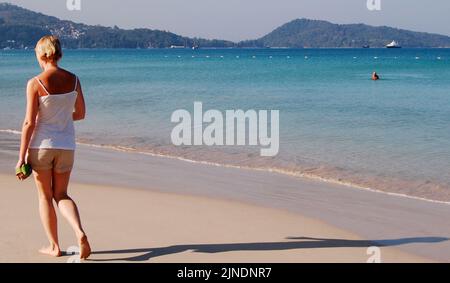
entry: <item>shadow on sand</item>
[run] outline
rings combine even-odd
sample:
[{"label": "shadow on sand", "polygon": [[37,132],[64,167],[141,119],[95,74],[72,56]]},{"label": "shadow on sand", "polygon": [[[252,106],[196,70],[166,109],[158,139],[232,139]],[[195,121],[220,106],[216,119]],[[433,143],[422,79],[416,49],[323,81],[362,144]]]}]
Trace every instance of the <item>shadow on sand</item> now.
[{"label": "shadow on sand", "polygon": [[106,259],[91,259],[90,261],[100,262],[115,261],[128,261],[132,262],[147,261],[153,258],[173,254],[189,251],[201,253],[214,253],[238,251],[271,251],[297,249],[334,248],[343,248],[347,247],[362,248],[366,248],[372,246],[386,247],[417,243],[437,243],[449,240],[448,238],[438,237],[423,237],[377,240],[356,240],[334,239],[311,238],[305,237],[288,237],[285,242],[270,242],[248,243],[203,244],[173,245],[175,246],[146,248],[128,249],[104,251],[95,251],[92,255],[111,255],[130,254],[143,253],[140,255],[129,257],[121,257]]}]

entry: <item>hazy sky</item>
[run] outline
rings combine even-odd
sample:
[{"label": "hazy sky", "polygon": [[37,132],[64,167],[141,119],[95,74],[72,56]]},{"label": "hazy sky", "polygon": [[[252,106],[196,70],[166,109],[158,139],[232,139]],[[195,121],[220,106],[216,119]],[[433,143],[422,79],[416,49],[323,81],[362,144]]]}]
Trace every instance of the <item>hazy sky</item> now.
[{"label": "hazy sky", "polygon": [[414,30],[445,34],[450,36],[450,0],[381,0],[381,11],[369,11],[366,6],[367,0],[81,0],[82,6],[81,11],[69,11],[66,7],[66,0],[0,0],[5,1],[47,14],[61,18],[89,24],[97,24],[109,26],[117,25],[122,28],[144,27],[171,31],[182,35],[233,40],[255,39],[269,32],[280,25],[297,18],[306,18],[327,20],[337,23],[365,23],[373,25],[386,25]]}]

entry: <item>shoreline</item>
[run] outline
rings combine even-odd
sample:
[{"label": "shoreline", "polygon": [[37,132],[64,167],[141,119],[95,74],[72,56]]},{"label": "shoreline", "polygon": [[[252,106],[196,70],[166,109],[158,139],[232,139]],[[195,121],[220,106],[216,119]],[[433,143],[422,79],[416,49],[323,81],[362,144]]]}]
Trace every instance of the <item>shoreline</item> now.
[{"label": "shoreline", "polygon": [[[440,262],[450,262],[450,242],[448,238],[450,234],[450,227],[447,215],[450,215],[450,206],[442,204],[378,193],[330,183],[267,172],[214,166],[180,161],[176,159],[126,152],[103,148],[96,148],[80,145],[76,154],[76,161],[71,183],[76,187],[80,184],[90,184],[83,186],[107,188],[124,188],[124,199],[131,197],[137,192],[171,193],[188,197],[229,202],[239,205],[258,207],[262,209],[281,211],[316,220],[381,246],[397,244],[400,251],[418,257]],[[10,166],[15,163],[16,152],[1,150],[0,155],[0,173],[10,174]],[[108,195],[103,196],[108,200]]]},{"label": "shoreline", "polygon": [[[402,193],[398,193],[362,185],[350,181],[342,180],[339,177],[333,178],[324,177],[317,174],[311,174],[298,171],[289,171],[282,168],[266,168],[222,163],[213,161],[197,160],[173,154],[160,153],[149,150],[143,150],[130,147],[115,145],[94,144],[85,142],[77,141],[77,145],[100,149],[110,149],[119,152],[139,154],[160,158],[165,158],[189,163],[206,165],[210,166],[248,170],[278,174],[302,179],[303,178],[315,181],[354,188],[361,190],[393,196],[402,197],[417,200],[446,205],[450,205],[450,201],[429,198]],[[0,129],[0,133],[15,135],[16,136],[21,134],[20,131],[8,129],[6,130]]]},{"label": "shoreline", "polygon": [[303,178],[315,181],[338,185],[340,185],[367,191],[394,196],[402,197],[434,203],[450,205],[450,201],[443,201],[399,193],[391,192],[362,186],[351,182],[341,181],[337,179],[327,178],[312,174],[292,172],[277,168],[262,168],[246,166],[242,166],[209,161],[196,160],[174,155],[156,153],[149,151],[145,151],[121,146],[89,144],[90,143],[76,142],[80,145],[94,148],[109,149],[121,152],[141,154],[154,157],[171,159],[189,163],[199,164],[218,167],[239,169],[263,172],[272,173],[299,178]]}]

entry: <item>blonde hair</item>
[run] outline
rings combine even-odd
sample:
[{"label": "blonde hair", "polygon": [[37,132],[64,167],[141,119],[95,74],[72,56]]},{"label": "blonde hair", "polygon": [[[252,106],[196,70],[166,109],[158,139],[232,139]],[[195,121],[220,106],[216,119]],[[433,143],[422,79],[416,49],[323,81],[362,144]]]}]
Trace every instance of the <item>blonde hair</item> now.
[{"label": "blonde hair", "polygon": [[37,56],[41,59],[45,61],[51,61],[56,62],[60,59],[62,58],[62,51],[61,44],[59,40],[56,36],[50,35],[49,35],[42,37],[37,43],[35,49]]}]

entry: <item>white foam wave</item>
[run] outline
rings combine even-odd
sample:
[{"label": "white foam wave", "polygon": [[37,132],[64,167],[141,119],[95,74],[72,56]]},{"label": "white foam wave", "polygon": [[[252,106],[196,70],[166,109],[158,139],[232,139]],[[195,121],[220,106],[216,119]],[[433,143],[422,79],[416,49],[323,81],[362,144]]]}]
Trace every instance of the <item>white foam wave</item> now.
[{"label": "white foam wave", "polygon": [[0,133],[5,133],[17,135],[21,135],[21,131],[10,129],[0,129]]}]

